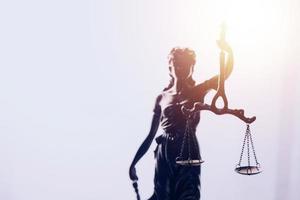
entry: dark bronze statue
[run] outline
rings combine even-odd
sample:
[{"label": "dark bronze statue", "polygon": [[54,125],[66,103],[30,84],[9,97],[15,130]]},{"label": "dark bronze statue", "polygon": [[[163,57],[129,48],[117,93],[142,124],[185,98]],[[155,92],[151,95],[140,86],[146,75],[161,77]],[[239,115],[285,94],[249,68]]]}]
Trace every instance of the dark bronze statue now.
[{"label": "dark bronze statue", "polygon": [[[220,55],[220,74],[213,77],[199,84],[195,84],[192,76],[196,60],[194,51],[187,48],[173,48],[169,55],[169,68],[171,79],[169,84],[156,98],[150,132],[138,150],[130,166],[129,175],[135,189],[137,195],[137,199],[140,199],[137,184],[138,178],[136,174],[135,165],[148,150],[153,140],[160,124],[164,133],[156,138],[157,145],[154,152],[156,160],[154,183],[154,193],[148,200],[200,200],[200,183],[201,165],[204,161],[202,160],[199,146],[196,135],[196,129],[200,119],[201,110],[208,110],[218,115],[229,114],[236,116],[247,124],[247,128],[245,136],[241,155],[235,171],[244,175],[253,175],[261,172],[260,166],[257,160],[251,135],[249,124],[255,121],[257,117],[247,118],[244,114],[244,110],[240,109],[232,109],[228,108],[228,102],[225,93],[225,88],[224,83],[231,73],[233,68],[233,53],[231,48],[225,40],[225,25],[223,25],[221,30],[220,39],[216,42],[221,50]],[[216,90],[216,94],[212,100],[211,105],[204,103],[204,99],[207,93],[212,90]],[[242,166],[241,163],[246,142],[247,142],[248,166]],[[250,165],[250,143],[253,150],[256,165]],[[216,103],[218,98],[222,99],[224,104],[222,108],[217,108]],[[225,51],[227,55],[226,64],[225,63]]]}]

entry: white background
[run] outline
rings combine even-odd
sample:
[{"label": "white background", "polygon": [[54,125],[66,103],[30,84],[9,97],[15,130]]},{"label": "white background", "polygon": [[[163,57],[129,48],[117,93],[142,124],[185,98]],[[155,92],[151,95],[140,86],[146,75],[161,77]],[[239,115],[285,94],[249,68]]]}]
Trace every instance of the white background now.
[{"label": "white background", "polygon": [[[196,50],[197,60],[194,77],[199,83],[218,73],[218,50],[215,43],[218,23],[214,9],[219,6],[218,1],[147,1],[129,0],[99,1],[85,0],[17,1],[1,1],[0,8],[0,200],[67,200],[134,199],[135,195],[128,176],[128,168],[137,149],[149,132],[155,98],[168,83],[167,55],[173,46],[186,46]],[[299,0],[283,0],[264,6],[265,15],[276,6],[275,19],[270,23],[257,29],[252,24],[246,32],[250,35],[241,35],[239,39],[228,36],[235,54],[235,67],[231,76],[226,82],[226,91],[230,108],[244,108],[248,116],[257,115],[257,120],[251,127],[258,158],[264,170],[262,174],[249,177],[236,174],[233,170],[238,161],[246,124],[230,115],[218,116],[204,112],[197,130],[203,159],[201,182],[201,199],[210,200],[218,199],[271,200],[298,200],[300,181],[300,138],[297,123],[300,119],[299,62],[300,41],[298,36],[300,32]],[[137,165],[140,192],[143,200],[150,197],[153,191],[153,178],[154,170],[153,146]],[[254,17],[257,12],[250,10]],[[207,101],[214,96],[210,94]]]}]

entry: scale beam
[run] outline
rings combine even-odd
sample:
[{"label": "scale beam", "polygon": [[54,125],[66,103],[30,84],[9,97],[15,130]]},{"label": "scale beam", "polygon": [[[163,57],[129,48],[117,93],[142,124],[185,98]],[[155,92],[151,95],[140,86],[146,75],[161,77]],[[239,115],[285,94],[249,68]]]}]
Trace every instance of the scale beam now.
[{"label": "scale beam", "polygon": [[191,113],[203,110],[207,110],[212,112],[218,115],[229,114],[233,115],[237,117],[243,121],[248,124],[250,124],[256,120],[256,117],[254,116],[250,118],[245,116],[244,114],[244,110],[242,109],[231,109],[227,108],[219,109],[207,104],[199,102],[195,102],[193,108],[189,109],[184,106],[183,105],[181,109],[184,114],[188,116]]}]

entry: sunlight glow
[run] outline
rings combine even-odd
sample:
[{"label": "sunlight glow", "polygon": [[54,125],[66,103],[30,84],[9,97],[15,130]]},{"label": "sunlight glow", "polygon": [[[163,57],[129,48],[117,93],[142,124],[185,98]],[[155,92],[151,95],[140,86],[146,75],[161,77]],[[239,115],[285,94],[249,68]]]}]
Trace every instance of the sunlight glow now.
[{"label": "sunlight glow", "polygon": [[223,21],[225,21],[228,27],[228,34],[229,40],[232,40],[236,42],[247,42],[255,41],[256,43],[263,42],[265,37],[278,37],[278,34],[283,32],[280,26],[277,25],[284,21],[283,20],[284,16],[280,13],[281,8],[280,1],[272,0],[254,0],[250,1],[232,0],[226,1],[213,1],[213,9],[214,9],[216,25],[218,26]]}]

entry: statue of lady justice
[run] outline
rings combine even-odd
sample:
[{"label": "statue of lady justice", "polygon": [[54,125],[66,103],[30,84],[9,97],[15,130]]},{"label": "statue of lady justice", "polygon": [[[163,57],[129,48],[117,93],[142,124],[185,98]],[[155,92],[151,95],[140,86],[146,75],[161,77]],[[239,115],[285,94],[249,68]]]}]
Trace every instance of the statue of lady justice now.
[{"label": "statue of lady justice", "polygon": [[[160,124],[164,133],[156,138],[157,145],[154,152],[156,161],[154,183],[154,193],[148,200],[184,200],[182,199],[196,200],[200,200],[200,183],[201,165],[191,163],[191,165],[179,164],[178,157],[182,152],[183,144],[185,137],[186,127],[189,123],[189,130],[192,135],[196,135],[196,128],[200,120],[200,112],[195,112],[187,117],[182,111],[182,106],[189,108],[197,102],[203,103],[206,95],[209,91],[218,89],[219,74],[197,85],[192,77],[193,71],[196,60],[195,52],[188,48],[173,48],[169,55],[169,74],[171,78],[170,82],[156,98],[150,130],[148,135],[139,148],[130,166],[129,173],[130,179],[134,182],[135,190],[139,200],[139,196],[136,182],[138,178],[136,174],[135,165],[148,150],[157,132]],[[217,43],[221,51],[225,51],[227,55],[224,74],[224,80],[231,74],[233,67],[233,54],[231,48],[225,40],[218,40]],[[199,163],[203,162],[198,148],[200,158]],[[198,143],[196,137],[194,136],[194,142]]]}]

